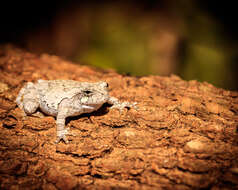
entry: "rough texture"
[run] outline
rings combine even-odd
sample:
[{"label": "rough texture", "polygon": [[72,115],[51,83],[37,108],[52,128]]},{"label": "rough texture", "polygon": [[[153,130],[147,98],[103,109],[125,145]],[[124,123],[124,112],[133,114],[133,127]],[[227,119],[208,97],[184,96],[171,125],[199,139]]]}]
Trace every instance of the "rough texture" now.
[{"label": "rough texture", "polygon": [[[219,89],[209,84],[192,81],[187,82],[182,80],[178,76],[164,77],[154,76],[137,78],[120,75],[112,71],[101,71],[85,66],[74,65],[55,56],[43,55],[39,56],[8,46],[1,46],[0,51],[0,184],[0,189],[41,189],[45,190],[68,189],[194,189],[238,189],[238,93]],[[138,102],[138,110],[125,110],[121,113],[116,110],[109,110],[108,104],[92,114],[84,114],[78,117],[69,118],[67,124],[77,136],[70,137],[72,141],[68,144],[60,143],[56,145],[54,141],[56,127],[55,120],[52,116],[37,117],[33,116],[24,117],[14,101],[19,91],[26,81],[34,82],[39,78],[48,80],[59,79],[68,79],[82,81],[95,82],[101,80],[108,82],[110,86],[110,95],[116,97],[122,101]]]}]

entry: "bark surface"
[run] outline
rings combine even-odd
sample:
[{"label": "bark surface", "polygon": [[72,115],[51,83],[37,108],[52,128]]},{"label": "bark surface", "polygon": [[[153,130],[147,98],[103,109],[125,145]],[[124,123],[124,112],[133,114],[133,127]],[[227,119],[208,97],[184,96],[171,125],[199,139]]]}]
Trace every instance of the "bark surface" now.
[{"label": "bark surface", "polygon": [[[196,189],[238,189],[238,92],[233,92],[217,88],[207,83],[202,83],[195,81],[185,81],[176,76],[167,77],[151,76],[139,78],[119,75],[113,71],[103,71],[86,66],[75,65],[56,56],[45,55],[35,55],[10,46],[0,46],[0,53],[0,189],[40,189],[47,190],[60,189],[64,190],[77,189],[177,189],[183,190]],[[34,82],[39,79],[68,79],[93,82],[104,80],[109,83],[110,94],[123,101],[138,102],[138,110],[125,110],[121,113],[116,110],[110,110],[108,104],[92,114],[84,114],[78,117],[68,118],[67,125],[78,136],[69,136],[70,144],[59,143],[55,145],[56,133],[55,118],[50,116],[39,117],[35,116],[23,117],[22,112],[16,105],[15,99],[22,86],[28,81]]]}]

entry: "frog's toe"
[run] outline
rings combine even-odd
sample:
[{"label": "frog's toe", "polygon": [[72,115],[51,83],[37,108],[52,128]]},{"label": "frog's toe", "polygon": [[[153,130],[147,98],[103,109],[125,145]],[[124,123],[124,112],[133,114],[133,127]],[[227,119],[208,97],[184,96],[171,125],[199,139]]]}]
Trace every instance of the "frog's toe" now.
[{"label": "frog's toe", "polygon": [[63,136],[62,138],[65,143],[68,144],[69,142],[66,136]]},{"label": "frog's toe", "polygon": [[68,139],[67,139],[66,135],[61,135],[63,136],[58,136],[55,142],[57,145],[59,143],[61,139],[67,144],[69,143]]},{"label": "frog's toe", "polygon": [[136,109],[134,110],[138,110],[138,106],[137,105],[138,103],[137,102],[133,102],[130,106],[130,107]]}]

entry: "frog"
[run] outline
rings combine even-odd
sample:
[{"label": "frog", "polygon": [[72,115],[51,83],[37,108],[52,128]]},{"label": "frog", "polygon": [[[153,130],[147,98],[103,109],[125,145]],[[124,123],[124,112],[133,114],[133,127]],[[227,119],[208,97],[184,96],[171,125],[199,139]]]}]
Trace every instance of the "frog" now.
[{"label": "frog", "polygon": [[24,116],[28,116],[34,114],[38,109],[42,112],[48,115],[54,116],[56,119],[56,144],[62,140],[66,143],[69,143],[67,136],[69,133],[69,129],[65,127],[65,122],[67,117],[78,116],[84,113],[90,113],[96,111],[106,103],[113,106],[109,107],[112,109],[116,108],[121,112],[125,108],[133,108],[137,109],[136,102],[131,103],[129,102],[121,102],[116,98],[109,95],[109,87],[108,83],[104,81],[94,82],[81,82],[73,80],[48,80],[38,79],[35,83],[31,82],[27,82],[21,89],[16,99],[16,103],[23,112]]}]

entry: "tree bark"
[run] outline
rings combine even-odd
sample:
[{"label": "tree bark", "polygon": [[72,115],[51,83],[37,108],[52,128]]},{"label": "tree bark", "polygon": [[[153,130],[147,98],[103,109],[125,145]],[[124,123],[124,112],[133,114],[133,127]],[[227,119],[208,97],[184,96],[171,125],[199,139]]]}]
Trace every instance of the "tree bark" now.
[{"label": "tree bark", "polygon": [[[35,55],[8,45],[0,47],[0,189],[112,189],[213,189],[238,189],[238,92],[233,92],[217,88],[205,82],[185,81],[174,75],[169,77],[152,76],[138,77],[122,76],[111,70],[104,71],[90,67],[73,64],[56,56],[46,55]],[[67,79],[94,82],[103,80],[109,83],[110,95],[116,97],[122,101],[137,102],[138,109],[125,110],[121,113],[117,110],[109,110],[109,105],[105,105],[96,112],[67,119],[67,125],[76,136],[69,136],[70,144],[59,143],[55,145],[56,133],[55,117],[49,116],[23,116],[21,110],[16,106],[15,99],[22,86],[28,81],[34,82],[39,79]]]}]

